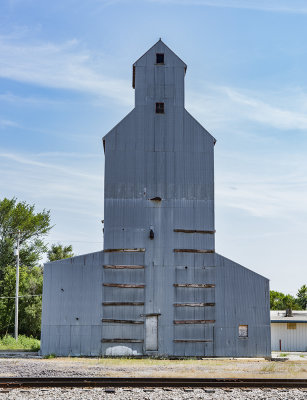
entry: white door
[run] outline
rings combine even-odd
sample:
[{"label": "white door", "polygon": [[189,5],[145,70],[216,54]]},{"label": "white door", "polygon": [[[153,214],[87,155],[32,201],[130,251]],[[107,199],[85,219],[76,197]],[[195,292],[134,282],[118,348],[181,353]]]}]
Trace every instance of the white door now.
[{"label": "white door", "polygon": [[156,316],[147,316],[145,321],[145,325],[146,339],[145,341],[146,351],[157,351],[158,349],[158,316],[154,315]]}]

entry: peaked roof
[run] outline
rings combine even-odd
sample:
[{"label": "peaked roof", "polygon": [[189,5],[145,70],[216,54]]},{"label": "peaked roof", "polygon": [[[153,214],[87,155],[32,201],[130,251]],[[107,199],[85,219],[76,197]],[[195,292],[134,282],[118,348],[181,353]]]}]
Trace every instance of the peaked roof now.
[{"label": "peaked roof", "polygon": [[137,59],[133,65],[134,66],[144,57],[156,47],[158,47],[160,48],[159,51],[161,51],[161,46],[165,48],[175,56],[178,60],[184,67],[186,71],[187,67],[187,66],[170,48],[160,39],[148,50],[138,59]]}]

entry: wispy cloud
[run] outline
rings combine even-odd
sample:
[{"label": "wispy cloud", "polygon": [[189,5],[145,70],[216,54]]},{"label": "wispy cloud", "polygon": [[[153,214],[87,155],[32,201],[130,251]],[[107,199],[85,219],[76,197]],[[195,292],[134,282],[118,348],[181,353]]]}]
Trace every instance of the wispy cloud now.
[{"label": "wispy cloud", "polygon": [[[36,210],[51,209],[51,222],[54,226],[48,238],[49,243],[61,241],[68,243],[74,242],[74,251],[79,254],[102,249],[102,230],[101,219],[103,219],[103,163],[96,156],[82,161],[82,153],[79,158],[76,153],[68,160],[58,154],[45,154],[43,163],[39,154],[23,153],[2,153],[0,155],[0,174],[1,178],[0,193],[0,200],[4,197],[16,197],[20,201],[25,201],[30,204],[35,204]],[[97,171],[102,173],[96,176]]]},{"label": "wispy cloud", "polygon": [[307,215],[307,203],[301,200],[307,197],[307,166],[304,153],[289,154],[288,152],[276,154],[270,154],[270,157],[263,157],[258,153],[254,155],[228,151],[227,153],[218,153],[217,161],[216,180],[216,192],[217,208],[221,206],[240,209],[251,215],[259,217],[266,217],[288,220],[295,218],[299,215]]},{"label": "wispy cloud", "polygon": [[53,152],[44,152],[38,153],[37,152],[36,157],[43,157],[62,158],[68,158],[66,157],[79,159],[82,158],[89,158],[94,159],[92,158],[97,158],[101,159],[102,157],[102,155],[101,154],[91,153],[87,153],[67,152],[62,152],[57,151]]},{"label": "wispy cloud", "polygon": [[306,14],[307,12],[307,5],[305,0],[239,0],[148,0],[149,2],[158,3],[165,3],[177,5],[200,6],[204,6],[224,8],[249,9],[254,10],[272,12],[299,13]]},{"label": "wispy cloud", "polygon": [[[291,109],[295,103],[297,107],[297,100],[293,98],[293,92],[291,98],[288,98],[288,108],[272,104],[246,95],[236,90],[229,88],[222,88],[222,89],[229,99],[240,106],[240,110],[244,109],[245,114],[242,115],[248,119],[275,127],[275,128],[282,129],[307,130],[307,112],[306,105],[303,101],[300,106],[302,112]],[[289,93],[283,93],[284,97]]]},{"label": "wispy cloud", "polygon": [[[203,121],[207,121],[209,128],[214,129],[229,127],[229,123],[243,126],[248,121],[281,130],[292,130],[307,131],[307,94],[298,89],[285,89],[277,93],[266,91],[253,92],[231,87],[209,86],[208,87],[200,88],[198,92],[187,93],[187,107]],[[204,93],[200,95],[200,90]]]},{"label": "wispy cloud", "polygon": [[131,93],[129,82],[118,79],[114,79],[102,73],[100,68],[103,64],[103,57],[99,61],[88,50],[83,50],[77,41],[73,40],[58,44],[50,42],[44,43],[35,43],[29,44],[25,42],[25,39],[16,41],[4,36],[0,36],[0,77],[50,88],[61,89],[65,89],[103,96],[111,98],[124,105],[131,105],[133,99]]},{"label": "wispy cloud", "polygon": [[93,174],[86,174],[66,166],[55,165],[51,163],[47,163],[35,160],[35,159],[23,156],[24,155],[9,153],[0,153],[0,159],[2,158],[7,159],[14,162],[19,164],[28,165],[45,169],[51,169],[62,173],[80,178],[83,178],[88,180],[97,182],[101,181],[101,177]]},{"label": "wispy cloud", "polygon": [[19,124],[13,121],[5,119],[1,119],[0,117],[0,128],[15,127],[19,127]]}]

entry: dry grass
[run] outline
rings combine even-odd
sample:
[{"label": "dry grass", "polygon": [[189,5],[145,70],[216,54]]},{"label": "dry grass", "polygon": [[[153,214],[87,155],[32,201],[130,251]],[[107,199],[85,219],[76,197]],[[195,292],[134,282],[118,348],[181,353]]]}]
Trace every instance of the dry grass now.
[{"label": "dry grass", "polygon": [[261,359],[234,359],[172,360],[142,359],[112,358],[57,358],[49,360],[42,360],[45,362],[52,363],[54,368],[57,365],[63,367],[69,367],[93,371],[94,368],[98,376],[107,376],[111,377],[120,376],[143,377],[147,376],[156,377],[191,377],[204,378],[209,377],[234,378],[238,377],[253,378],[307,378],[307,360],[278,362]]}]

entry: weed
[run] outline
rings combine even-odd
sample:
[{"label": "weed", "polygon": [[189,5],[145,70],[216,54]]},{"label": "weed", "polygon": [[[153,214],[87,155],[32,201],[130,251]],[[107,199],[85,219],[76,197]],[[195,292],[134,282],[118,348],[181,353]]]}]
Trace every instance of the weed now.
[{"label": "weed", "polygon": [[289,353],[280,353],[280,357],[286,357],[288,354]]},{"label": "weed", "polygon": [[274,363],[268,363],[270,364],[263,366],[265,367],[262,367],[260,371],[263,372],[275,372],[276,366],[276,364]]},{"label": "weed", "polygon": [[19,334],[17,342],[13,337],[9,335],[6,335],[1,338],[0,339],[0,350],[21,350],[38,351],[40,348],[40,341],[32,337],[28,337],[24,335],[20,335]]},{"label": "weed", "polygon": [[42,358],[47,359],[51,359],[56,358],[56,354],[55,353],[51,353],[51,354],[46,355]]}]

